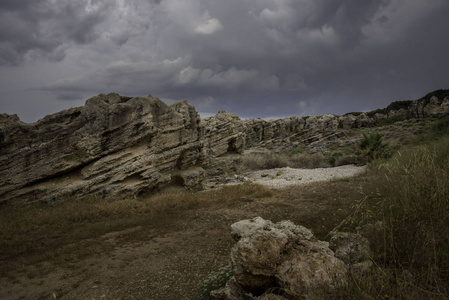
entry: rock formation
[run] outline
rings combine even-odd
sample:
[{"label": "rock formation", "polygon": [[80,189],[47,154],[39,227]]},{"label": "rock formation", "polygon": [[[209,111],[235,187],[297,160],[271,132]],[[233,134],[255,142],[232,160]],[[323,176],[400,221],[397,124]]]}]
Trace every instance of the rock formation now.
[{"label": "rock formation", "polygon": [[345,130],[351,128],[369,127],[388,119],[399,120],[409,118],[421,118],[449,114],[449,99],[447,90],[438,90],[416,101],[398,101],[383,109],[367,113],[353,113],[342,116],[326,115],[306,117],[292,117],[271,121],[258,119],[242,120],[235,115],[222,111],[210,118],[200,120],[197,111],[184,100],[169,106],[153,96],[129,98],[115,94],[101,95],[88,99],[83,107],[69,109],[46,117],[32,124],[25,124],[15,115],[0,114],[0,203],[10,202],[49,201],[67,196],[100,195],[107,198],[135,196],[172,185],[193,189],[201,188],[203,179],[212,176],[221,176],[234,172],[241,153],[247,148],[284,149],[300,147],[312,152],[321,152],[346,135]]},{"label": "rock formation", "polygon": [[[275,224],[258,217],[253,219],[240,221],[231,226],[232,236],[237,242],[231,250],[232,267],[234,276],[226,287],[212,293],[213,298],[226,300],[245,299],[245,293],[263,297],[267,299],[314,299],[318,296],[325,296],[346,283],[347,279],[347,267],[343,261],[337,258],[329,247],[329,243],[316,239],[310,230],[304,227],[295,225],[289,221],[282,221]],[[278,295],[269,295],[273,291],[281,291],[282,297]]]},{"label": "rock formation", "polygon": [[33,124],[24,124],[15,116],[1,115],[0,120],[1,143],[0,154],[0,201],[14,200],[19,201],[48,200],[69,195],[78,195],[99,194],[104,196],[135,195],[172,183],[193,187],[199,184],[204,175],[202,167],[204,155],[200,118],[194,108],[184,101],[168,106],[161,101],[150,96],[131,98],[121,97],[115,94],[95,96],[87,101],[84,107],[67,110],[48,116]]}]

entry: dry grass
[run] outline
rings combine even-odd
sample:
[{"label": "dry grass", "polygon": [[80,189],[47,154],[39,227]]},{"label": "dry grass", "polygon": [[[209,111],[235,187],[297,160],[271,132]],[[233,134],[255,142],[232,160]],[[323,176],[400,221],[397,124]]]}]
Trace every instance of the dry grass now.
[{"label": "dry grass", "polygon": [[354,230],[356,226],[361,227],[366,237],[370,240],[374,253],[373,260],[376,266],[372,274],[364,278],[353,277],[349,290],[343,298],[348,299],[360,299],[354,295],[369,295],[375,299],[439,299],[449,297],[449,137],[438,141],[414,147],[398,153],[390,160],[374,162],[371,166],[371,180],[364,185],[364,197],[354,207],[353,213],[340,226]]},{"label": "dry grass", "polygon": [[280,154],[272,153],[251,153],[243,156],[241,160],[240,167],[241,172],[244,172],[254,170],[268,169],[288,167],[295,168],[303,168],[307,169],[325,167],[331,166],[326,162],[325,157],[321,154],[317,153],[313,154],[303,153],[284,153]]},{"label": "dry grass", "polygon": [[[9,268],[17,267],[16,260],[20,259],[22,264],[30,264],[46,260],[55,261],[62,265],[71,260],[71,255],[80,258],[90,254],[89,245],[97,238],[107,233],[137,226],[148,224],[162,219],[166,216],[179,211],[212,205],[216,203],[230,204],[241,199],[254,199],[269,196],[270,192],[266,188],[256,185],[245,184],[238,186],[228,186],[220,189],[199,193],[192,193],[186,192],[170,194],[162,194],[143,199],[127,199],[111,202],[94,198],[85,200],[75,199],[66,199],[60,205],[53,207],[38,205],[32,205],[25,207],[1,207],[0,212],[0,261],[10,263]],[[74,244],[83,242],[83,247],[77,247],[72,253],[68,253],[68,245]],[[4,264],[1,276],[7,275],[8,264]]]},{"label": "dry grass", "polygon": [[[387,161],[376,161],[371,164],[371,173],[354,178],[287,188],[282,190],[269,190],[261,186],[247,184],[198,193],[161,194],[153,197],[141,199],[128,199],[112,202],[108,202],[101,199],[68,199],[58,206],[0,207],[0,260],[2,264],[2,276],[7,276],[13,268],[42,261],[55,261],[60,265],[66,264],[74,255],[78,258],[89,255],[95,239],[107,233],[152,223],[172,217],[175,212],[226,205],[235,210],[245,207],[274,222],[287,219],[312,229],[317,238],[325,239],[329,231],[336,227],[342,230],[356,231],[356,227],[362,227],[364,234],[370,241],[374,252],[373,261],[376,265],[371,272],[363,277],[353,273],[349,285],[334,296],[338,299],[437,299],[448,298],[449,292],[449,137],[441,140],[402,151]],[[273,157],[273,164],[288,163],[303,153]],[[263,159],[255,165],[266,166],[265,158],[247,156],[246,161]],[[263,197],[265,202],[252,201]],[[70,250],[73,244],[81,245]],[[366,226],[376,223],[380,226]]]}]

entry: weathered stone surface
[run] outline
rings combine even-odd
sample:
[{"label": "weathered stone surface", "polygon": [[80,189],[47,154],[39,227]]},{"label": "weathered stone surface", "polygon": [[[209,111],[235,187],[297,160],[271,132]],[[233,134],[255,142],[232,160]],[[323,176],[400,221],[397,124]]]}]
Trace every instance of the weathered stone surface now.
[{"label": "weathered stone surface", "polygon": [[204,134],[203,138],[204,142],[204,147],[206,155],[206,160],[205,162],[207,174],[211,176],[221,175],[229,173],[235,172],[236,165],[241,155],[245,148],[245,128],[243,123],[237,115],[223,111],[219,111],[217,115],[202,120],[202,124],[204,127]]},{"label": "weathered stone surface", "polygon": [[[84,107],[74,108],[50,115],[35,123],[25,124],[13,116],[0,118],[0,130],[2,134],[2,146],[0,150],[0,200],[5,201],[13,199],[17,201],[29,201],[47,199],[68,195],[98,194],[111,196],[120,195],[134,195],[170,184],[172,173],[194,166],[200,167],[203,162],[203,145],[201,139],[200,119],[194,108],[184,101],[168,106],[158,99],[150,96],[131,98],[122,97],[116,94],[93,96]],[[201,177],[203,172],[197,172]]]},{"label": "weathered stone surface", "polygon": [[335,257],[327,242],[317,240],[309,230],[301,226],[295,225],[289,221],[283,221],[275,224],[260,218],[238,222],[232,226],[233,235],[238,241],[231,251],[231,258],[235,280],[244,291],[259,295],[271,288],[280,288],[283,292],[292,297],[314,298],[315,292],[331,291],[338,286],[345,283],[347,270],[345,265],[342,261]]},{"label": "weathered stone surface", "polygon": [[329,248],[334,251],[336,257],[340,259],[347,264],[353,264],[360,263],[366,261],[370,259],[372,255],[369,241],[363,237],[359,234],[347,232],[339,232],[333,233],[329,244],[330,244]]},{"label": "weathered stone surface", "polygon": [[237,283],[234,277],[233,277],[227,282],[226,286],[220,289],[213,291],[212,291],[210,295],[212,299],[217,300],[246,300],[253,299],[252,297],[246,296],[244,291]]}]

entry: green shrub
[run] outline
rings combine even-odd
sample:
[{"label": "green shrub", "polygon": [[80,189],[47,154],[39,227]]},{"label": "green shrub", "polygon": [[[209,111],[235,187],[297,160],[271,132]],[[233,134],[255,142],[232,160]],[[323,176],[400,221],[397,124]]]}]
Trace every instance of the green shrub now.
[{"label": "green shrub", "polygon": [[402,119],[400,116],[396,115],[395,115],[380,121],[375,125],[378,127],[380,127],[390,125],[403,120]]},{"label": "green shrub", "polygon": [[449,135],[449,116],[447,116],[439,120],[434,124],[432,126],[430,130],[432,135],[436,137],[437,137],[445,135]]},{"label": "green shrub", "polygon": [[427,94],[418,101],[422,101],[426,106],[430,101],[430,99],[434,96],[435,96],[439,99],[443,99],[447,97],[449,97],[449,89],[438,89],[440,90],[436,90]]},{"label": "green shrub", "polygon": [[406,109],[408,109],[413,103],[413,101],[411,100],[406,100],[402,101],[395,101],[393,102],[385,108],[385,112],[387,113],[393,110]]},{"label": "green shrub", "polygon": [[303,153],[303,150],[299,147],[298,147],[294,149],[289,152],[288,154],[291,155],[299,154]]},{"label": "green shrub", "polygon": [[210,292],[224,287],[229,280],[233,275],[231,266],[226,266],[219,269],[219,271],[210,274],[207,279],[202,282],[198,288],[196,293],[192,299],[195,300],[207,300],[212,299],[210,296]]},{"label": "green shrub", "polygon": [[361,115],[363,113],[361,112],[348,112],[350,113],[345,113],[344,116],[350,115],[357,116]]},{"label": "green shrub", "polygon": [[385,109],[378,109],[371,111],[366,113],[366,114],[368,117],[372,117],[376,114],[378,113],[380,114],[384,114],[386,113]]},{"label": "green shrub", "polygon": [[363,138],[359,144],[360,149],[362,150],[361,154],[366,157],[370,160],[377,158],[381,158],[384,153],[384,149],[386,145],[383,142],[383,136],[380,134],[376,132],[372,133],[368,133],[370,134],[363,133]]},{"label": "green shrub", "polygon": [[335,152],[326,153],[325,158],[326,161],[330,166],[335,167],[336,165],[337,160],[340,158],[341,154],[341,153],[337,151],[333,151]]}]

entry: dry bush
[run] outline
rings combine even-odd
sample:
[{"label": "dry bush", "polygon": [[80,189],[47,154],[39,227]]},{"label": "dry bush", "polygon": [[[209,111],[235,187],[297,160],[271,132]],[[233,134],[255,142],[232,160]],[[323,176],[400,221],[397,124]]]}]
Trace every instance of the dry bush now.
[{"label": "dry bush", "polygon": [[319,153],[315,153],[313,154],[303,154],[291,155],[290,160],[291,164],[288,166],[295,168],[306,168],[304,169],[320,168],[329,167],[329,164],[327,164],[323,155]]},{"label": "dry bush", "polygon": [[329,167],[328,162],[327,164],[323,155],[318,153],[313,154],[301,153],[293,153],[295,154],[285,153],[278,154],[272,153],[251,153],[243,156],[240,163],[240,172],[244,172],[254,170],[268,169],[288,167],[295,168],[305,168],[307,169],[323,167]]}]

